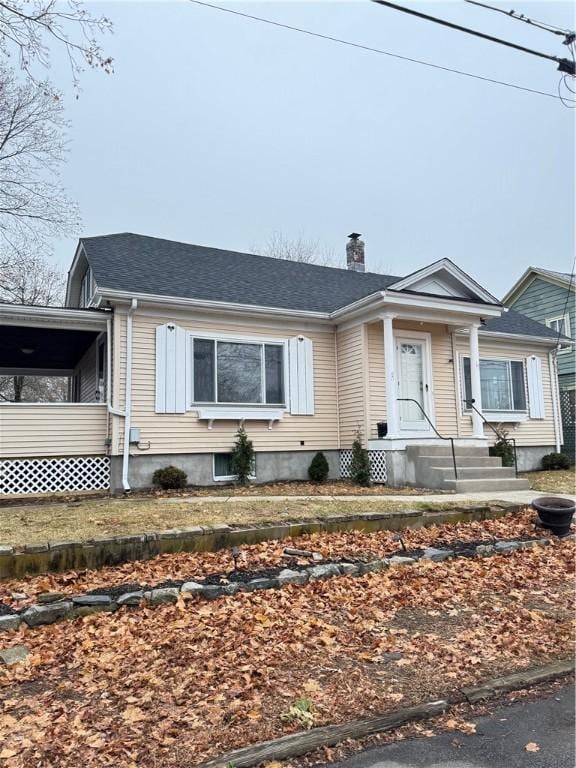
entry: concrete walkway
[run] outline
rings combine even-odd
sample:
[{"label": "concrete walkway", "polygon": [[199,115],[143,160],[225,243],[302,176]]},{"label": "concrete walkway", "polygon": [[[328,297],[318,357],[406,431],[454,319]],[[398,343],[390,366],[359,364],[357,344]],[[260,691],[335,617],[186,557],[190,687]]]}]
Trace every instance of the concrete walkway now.
[{"label": "concrete walkway", "polygon": [[540,496],[558,496],[562,498],[575,500],[576,498],[565,493],[555,493],[540,491],[504,491],[497,493],[491,492],[483,493],[431,493],[419,495],[415,494],[408,496],[397,496],[392,494],[347,496],[324,496],[320,494],[314,494],[307,496],[182,496],[172,499],[157,499],[168,504],[180,504],[184,503],[195,504],[221,504],[225,502],[266,501],[345,501],[380,502],[386,501],[406,504],[443,504],[447,503],[464,504],[485,503],[491,501],[505,501],[512,504],[529,504]]},{"label": "concrete walkway", "polygon": [[252,502],[264,501],[269,502],[304,501],[363,502],[367,503],[384,502],[440,504],[451,503],[473,504],[499,501],[517,504],[529,504],[536,498],[544,496],[555,496],[575,500],[575,496],[566,494],[527,490],[522,491],[488,492],[441,494],[406,495],[308,495],[252,495],[210,496],[182,496],[175,498],[156,499],[160,503],[199,503]]}]

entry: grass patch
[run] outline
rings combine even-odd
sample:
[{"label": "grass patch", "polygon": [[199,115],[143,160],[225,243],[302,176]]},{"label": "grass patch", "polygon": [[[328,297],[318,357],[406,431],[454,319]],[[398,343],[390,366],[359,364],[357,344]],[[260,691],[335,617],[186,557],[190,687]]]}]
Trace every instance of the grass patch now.
[{"label": "grass patch", "polygon": [[143,533],[174,528],[225,523],[232,525],[294,521],[325,517],[334,514],[355,514],[367,511],[393,511],[405,509],[428,509],[443,510],[462,508],[463,504],[440,499],[438,503],[398,502],[393,500],[369,501],[345,501],[318,498],[278,501],[254,500],[248,499],[235,502],[169,499],[140,499],[130,500],[106,499],[13,507],[6,507],[0,516],[0,543],[16,545],[67,540],[87,540],[97,536]]},{"label": "grass patch", "polygon": [[576,493],[576,473],[574,468],[566,470],[525,472],[522,476],[529,480],[532,489],[552,493],[559,493],[572,494]]}]

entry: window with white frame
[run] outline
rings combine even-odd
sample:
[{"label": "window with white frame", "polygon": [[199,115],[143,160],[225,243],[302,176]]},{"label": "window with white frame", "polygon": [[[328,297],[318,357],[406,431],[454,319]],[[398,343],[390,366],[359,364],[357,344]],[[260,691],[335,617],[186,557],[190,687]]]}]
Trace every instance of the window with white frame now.
[{"label": "window with white frame", "polygon": [[275,342],[248,340],[236,340],[221,338],[205,338],[193,336],[191,340],[192,346],[192,402],[198,404],[285,405],[285,345],[281,342]]},{"label": "window with white frame", "polygon": [[[213,456],[213,479],[216,481],[231,481],[236,479],[236,476],[233,471],[232,466],[232,453],[215,453]],[[256,479],[256,463],[254,458],[252,470],[250,477],[252,480]]]},{"label": "window with white frame", "polygon": [[[559,335],[562,335],[567,337],[571,337],[571,330],[569,317],[568,313],[563,315],[545,319],[545,324]],[[571,348],[571,344],[560,344],[558,350],[559,353],[569,352]]]},{"label": "window with white frame", "polygon": [[[525,366],[523,361],[495,359],[480,359],[480,371],[482,410],[490,412],[527,412],[525,377]],[[464,411],[472,410],[468,404],[472,399],[470,357],[462,357],[462,371]]]},{"label": "window with white frame", "polygon": [[88,307],[92,298],[93,292],[93,285],[92,272],[91,268],[88,268],[85,273],[81,283],[80,289],[79,306],[82,307]]}]

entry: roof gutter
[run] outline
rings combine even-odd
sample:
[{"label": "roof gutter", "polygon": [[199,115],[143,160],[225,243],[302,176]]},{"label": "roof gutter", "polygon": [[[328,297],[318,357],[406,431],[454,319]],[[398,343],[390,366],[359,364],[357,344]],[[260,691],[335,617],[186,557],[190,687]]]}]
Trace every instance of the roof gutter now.
[{"label": "roof gutter", "polygon": [[131,490],[128,477],[129,465],[130,432],[131,424],[132,392],[132,357],[133,315],[137,308],[138,302],[136,298],[132,298],[131,304],[128,310],[127,317],[126,342],[126,359],[125,398],[124,431],[123,450],[122,473],[122,485],[125,492],[129,492]]},{"label": "roof gutter", "polygon": [[[517,334],[485,330],[481,328],[479,332],[480,335],[510,340],[525,341],[529,341],[536,343],[552,346],[556,346],[557,342],[557,338],[538,336],[527,334]],[[461,335],[466,335],[467,331],[465,330],[460,330],[456,332]],[[570,338],[565,340],[569,342]]]},{"label": "roof gutter", "polygon": [[210,310],[239,312],[254,315],[271,315],[279,317],[300,317],[315,320],[326,321],[330,320],[331,313],[300,310],[292,310],[285,308],[271,307],[233,303],[221,301],[205,300],[140,293],[128,293],[118,290],[99,287],[94,298],[100,301],[104,299],[129,301],[134,298],[138,301],[154,304],[187,307]]}]

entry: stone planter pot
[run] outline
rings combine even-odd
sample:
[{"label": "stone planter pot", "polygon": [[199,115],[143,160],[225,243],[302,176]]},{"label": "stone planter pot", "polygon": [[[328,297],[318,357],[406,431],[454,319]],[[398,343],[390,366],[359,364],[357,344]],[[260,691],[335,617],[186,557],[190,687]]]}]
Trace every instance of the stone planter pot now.
[{"label": "stone planter pot", "polygon": [[571,500],[557,497],[540,497],[532,501],[532,506],[538,513],[540,522],[543,527],[548,529],[558,536],[563,536],[569,533],[576,506],[575,502]]}]

